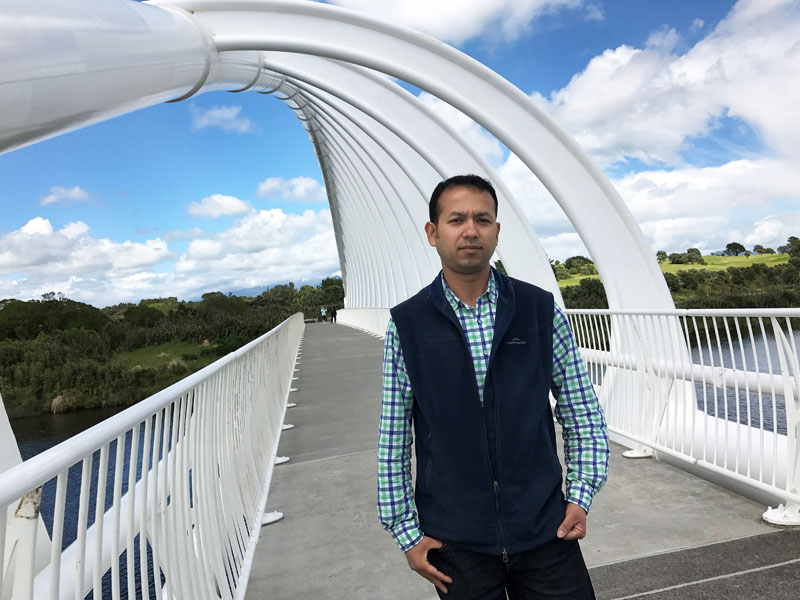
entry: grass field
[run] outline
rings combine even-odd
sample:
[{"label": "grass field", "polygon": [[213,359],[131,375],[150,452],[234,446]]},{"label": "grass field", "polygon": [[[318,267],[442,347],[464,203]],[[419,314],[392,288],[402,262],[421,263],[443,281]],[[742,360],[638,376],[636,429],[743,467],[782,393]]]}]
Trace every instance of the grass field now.
[{"label": "grass field", "polygon": [[[175,360],[181,362],[191,369],[196,370],[209,364],[219,357],[213,356],[201,356],[202,347],[188,342],[172,342],[155,346],[142,348],[135,351],[120,353],[111,358],[110,363],[131,368],[138,366],[145,367],[169,366]],[[196,359],[186,360],[182,358],[183,354],[196,356]]]},{"label": "grass field", "polygon": [[[753,255],[749,257],[743,256],[702,256],[706,262],[706,265],[694,264],[672,264],[667,261],[660,263],[661,271],[667,273],[675,273],[682,270],[698,269],[719,270],[724,270],[730,267],[746,267],[754,264],[761,263],[771,266],[787,263],[789,259],[789,254],[769,254],[765,255]],[[599,278],[598,275],[583,276],[579,275],[558,281],[560,288],[579,284],[582,279],[593,278]]]}]

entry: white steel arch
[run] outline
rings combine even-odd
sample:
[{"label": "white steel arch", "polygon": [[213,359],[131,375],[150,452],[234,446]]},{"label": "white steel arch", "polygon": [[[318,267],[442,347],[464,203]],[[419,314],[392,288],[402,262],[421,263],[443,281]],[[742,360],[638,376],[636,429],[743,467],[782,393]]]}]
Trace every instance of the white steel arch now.
[{"label": "white steel arch", "polygon": [[349,307],[388,307],[412,293],[436,271],[437,259],[420,234],[429,190],[443,177],[468,170],[488,176],[497,184],[504,230],[498,252],[510,273],[559,293],[546,257],[520,208],[502,181],[456,132],[396,83],[372,71],[378,71],[410,82],[458,108],[497,137],[537,175],[567,214],[594,258],[604,282],[611,308],[669,308],[673,304],[660,272],[634,220],[614,189],[578,146],[521,91],[469,57],[427,36],[326,4],[288,0],[159,0],[141,4],[124,0],[89,0],[68,4],[52,0],[14,7],[14,14],[0,21],[0,35],[5,42],[0,70],[0,152],[158,102],[182,100],[194,94],[214,90],[276,92],[302,120],[317,153],[329,198]]}]

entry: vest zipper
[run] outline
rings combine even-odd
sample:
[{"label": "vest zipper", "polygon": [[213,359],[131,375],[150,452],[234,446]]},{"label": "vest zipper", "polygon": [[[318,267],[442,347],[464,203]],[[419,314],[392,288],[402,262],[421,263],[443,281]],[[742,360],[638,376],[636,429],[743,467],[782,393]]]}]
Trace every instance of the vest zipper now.
[{"label": "vest zipper", "polygon": [[498,480],[493,481],[493,490],[495,495],[496,515],[500,540],[501,545],[503,545],[502,552],[503,562],[507,564],[508,560],[507,548],[504,546],[506,542],[504,529],[500,509],[500,498],[499,494],[500,492]]},{"label": "vest zipper", "polygon": [[[494,377],[492,377],[491,382],[493,392],[494,400],[495,435],[496,467],[495,477],[497,478],[494,482],[494,491],[496,499],[496,515],[501,546],[502,546],[503,562],[508,562],[507,548],[504,546],[507,542],[501,512],[499,491],[499,483],[501,464],[500,441],[499,399],[494,384]],[[487,370],[487,377],[490,375]]]}]

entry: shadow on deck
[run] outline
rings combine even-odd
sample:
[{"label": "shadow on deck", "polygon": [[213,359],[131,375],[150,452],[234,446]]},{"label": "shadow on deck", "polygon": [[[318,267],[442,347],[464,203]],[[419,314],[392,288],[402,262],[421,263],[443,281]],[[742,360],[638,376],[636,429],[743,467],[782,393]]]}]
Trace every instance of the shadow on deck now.
[{"label": "shadow on deck", "polygon": [[[297,427],[283,433],[278,454],[291,457],[291,462],[275,468],[267,510],[281,510],[286,518],[262,529],[246,597],[252,599],[432,600],[437,597],[431,585],[408,569],[405,559],[378,521],[376,507],[376,443],[379,412],[382,341],[345,326],[320,323],[307,325],[295,393],[290,396],[297,406],[287,411],[286,421]],[[646,598],[655,600],[714,598],[797,599],[800,595],[800,530],[775,529],[760,520],[764,507],[654,459],[628,460],[621,457],[622,447],[612,443],[611,477],[594,502],[582,547],[599,599]]]}]

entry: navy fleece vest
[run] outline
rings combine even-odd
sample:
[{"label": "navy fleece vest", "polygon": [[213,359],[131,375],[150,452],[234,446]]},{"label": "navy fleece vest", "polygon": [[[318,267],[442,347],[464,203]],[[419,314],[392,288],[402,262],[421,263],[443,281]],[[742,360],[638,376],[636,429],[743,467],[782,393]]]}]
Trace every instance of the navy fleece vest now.
[{"label": "navy fleece vest", "polygon": [[391,309],[414,395],[413,415],[417,469],[415,500],[422,531],[427,535],[481,552],[499,555],[504,550],[515,554],[551,540],[564,516],[561,467],[557,457],[554,427],[548,396],[552,370],[553,295],[526,283],[493,271],[499,292],[493,341],[485,383],[483,406],[479,397],[474,368],[463,329],[446,298],[440,277],[412,298]]}]

